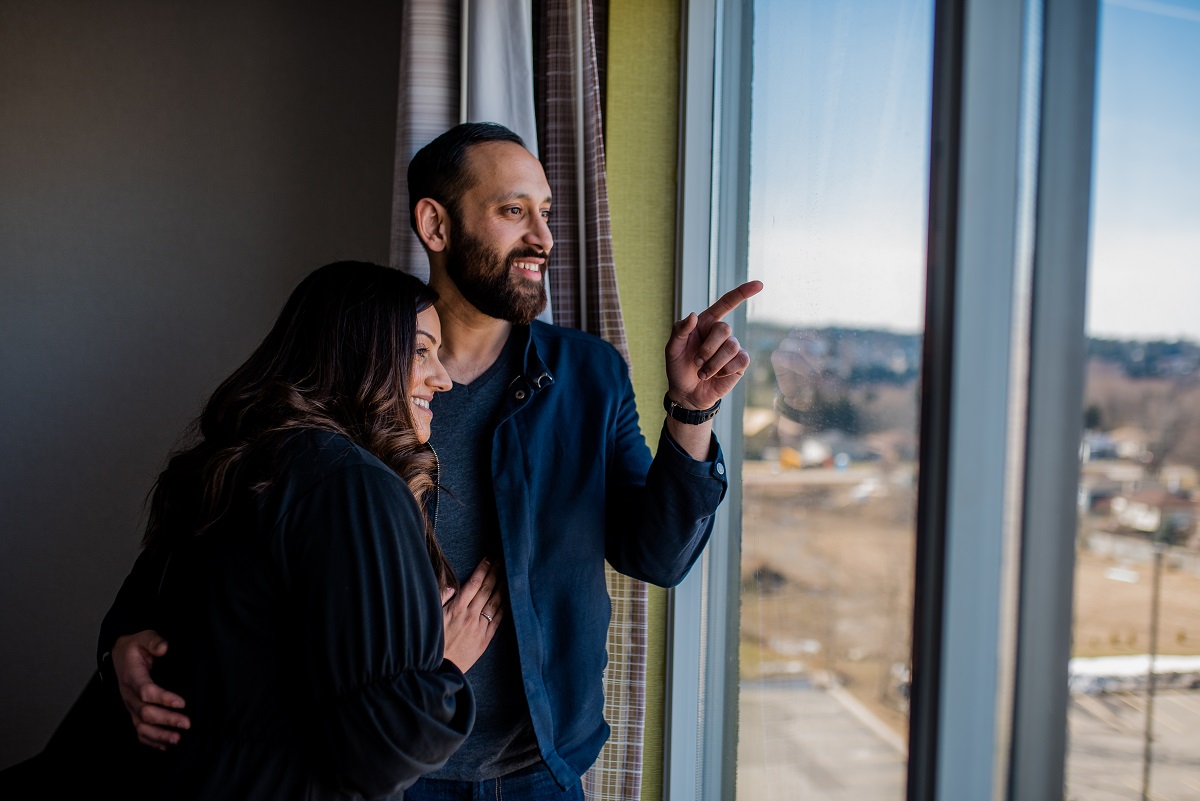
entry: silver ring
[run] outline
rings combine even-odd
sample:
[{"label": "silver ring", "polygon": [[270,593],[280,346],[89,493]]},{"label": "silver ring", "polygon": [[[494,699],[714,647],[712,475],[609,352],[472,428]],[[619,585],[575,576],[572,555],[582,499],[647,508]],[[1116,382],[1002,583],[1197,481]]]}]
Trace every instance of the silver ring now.
[{"label": "silver ring", "polygon": [[488,614],[485,612],[481,612],[480,615],[487,619],[489,623],[493,621],[493,616]]}]

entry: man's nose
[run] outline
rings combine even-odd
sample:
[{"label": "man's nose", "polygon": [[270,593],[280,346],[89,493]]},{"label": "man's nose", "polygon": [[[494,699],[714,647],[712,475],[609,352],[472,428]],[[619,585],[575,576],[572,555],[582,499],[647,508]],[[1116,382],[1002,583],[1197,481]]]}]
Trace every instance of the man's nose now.
[{"label": "man's nose", "polygon": [[534,217],[535,221],[533,225],[527,233],[525,237],[525,241],[540,248],[544,253],[549,253],[553,246],[553,237],[547,219],[539,214]]}]

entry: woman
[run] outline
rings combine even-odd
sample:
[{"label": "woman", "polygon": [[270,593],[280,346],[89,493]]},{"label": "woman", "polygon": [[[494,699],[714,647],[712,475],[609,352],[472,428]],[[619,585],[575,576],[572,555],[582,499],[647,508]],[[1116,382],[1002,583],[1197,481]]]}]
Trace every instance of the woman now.
[{"label": "woman", "polygon": [[156,682],[188,700],[189,729],[174,748],[162,753],[143,748],[132,771],[151,798],[373,798],[399,794],[421,774],[439,767],[465,738],[473,720],[473,700],[463,674],[483,652],[502,616],[493,573],[455,601],[479,607],[469,627],[443,633],[442,602],[457,589],[423,508],[435,489],[435,456],[428,448],[431,397],[451,385],[437,355],[441,332],[431,289],[397,269],[343,261],[317,269],[296,288],[269,334],[251,357],[217,389],[198,420],[199,443],[174,455],[155,485],[142,555],[104,623],[105,637],[154,628],[170,642],[170,651],[154,663]]}]

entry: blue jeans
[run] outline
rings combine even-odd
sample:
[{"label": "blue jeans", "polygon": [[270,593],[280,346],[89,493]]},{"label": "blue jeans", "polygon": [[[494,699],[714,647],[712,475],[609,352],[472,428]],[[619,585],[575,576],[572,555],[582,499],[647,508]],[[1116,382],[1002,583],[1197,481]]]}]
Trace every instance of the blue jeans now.
[{"label": "blue jeans", "polygon": [[564,791],[560,788],[545,764],[540,762],[501,777],[477,782],[426,778],[421,778],[404,793],[404,801],[584,801],[581,781]]}]

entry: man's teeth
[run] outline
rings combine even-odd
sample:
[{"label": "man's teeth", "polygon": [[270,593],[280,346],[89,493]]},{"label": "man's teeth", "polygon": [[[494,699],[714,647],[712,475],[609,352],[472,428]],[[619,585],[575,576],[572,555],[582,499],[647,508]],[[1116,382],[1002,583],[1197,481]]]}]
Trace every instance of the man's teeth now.
[{"label": "man's teeth", "polygon": [[515,263],[515,267],[516,266],[523,269],[536,272],[540,272],[540,265],[533,263],[519,261]]},{"label": "man's teeth", "polygon": [[414,404],[420,407],[428,409],[430,406],[429,401],[423,398],[413,397],[412,400]]}]

